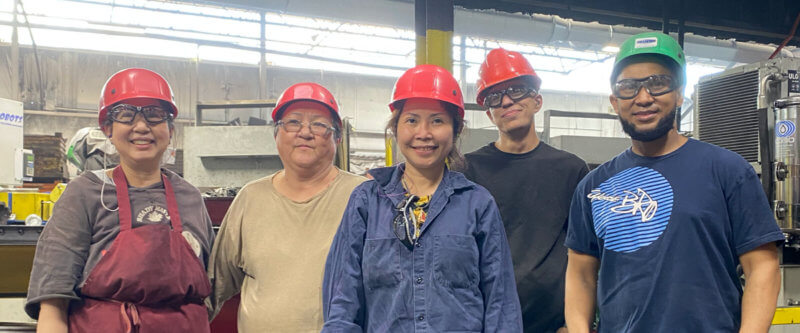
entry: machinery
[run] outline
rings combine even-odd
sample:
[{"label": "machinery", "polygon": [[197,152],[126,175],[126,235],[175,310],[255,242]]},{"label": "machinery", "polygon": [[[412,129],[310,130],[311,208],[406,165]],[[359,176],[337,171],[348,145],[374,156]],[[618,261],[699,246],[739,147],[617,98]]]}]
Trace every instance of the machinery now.
[{"label": "machinery", "polygon": [[4,158],[0,159],[0,186],[9,185],[21,185],[24,180],[30,180],[33,176],[34,167],[32,151],[23,149],[23,107],[21,102],[0,98],[0,143],[0,156],[13,156],[13,158]]},{"label": "machinery", "polygon": [[[17,197],[19,205],[15,205],[12,201],[19,189],[10,187],[21,185],[25,181],[29,181],[34,175],[34,158],[31,150],[23,150],[23,106],[21,102],[5,99],[0,99],[0,264],[4,269],[4,273],[0,275],[0,302],[13,304],[27,293],[28,281],[37,240],[42,228],[41,221],[38,226],[14,225],[6,225],[10,222],[25,223],[19,219],[25,220],[31,214],[30,223],[34,223],[38,217],[40,222],[42,216],[16,210],[29,206],[26,201],[29,194],[39,194],[28,192],[18,192],[23,195]],[[9,321],[9,311],[1,311],[0,316],[0,322]],[[2,327],[15,327],[23,330],[26,326],[21,324],[14,326],[10,324],[0,323]]]},{"label": "machinery", "polygon": [[[800,148],[798,128],[800,105],[800,58],[780,58],[732,68],[720,73],[701,78],[696,88],[694,99],[696,103],[694,137],[736,152],[748,161],[760,175],[762,184],[773,209],[775,218],[786,237],[781,253],[782,286],[778,301],[778,309],[772,324],[787,324],[800,323],[800,276]],[[782,328],[796,331],[799,326],[789,325]],[[780,332],[781,327],[775,327],[771,332]]]}]

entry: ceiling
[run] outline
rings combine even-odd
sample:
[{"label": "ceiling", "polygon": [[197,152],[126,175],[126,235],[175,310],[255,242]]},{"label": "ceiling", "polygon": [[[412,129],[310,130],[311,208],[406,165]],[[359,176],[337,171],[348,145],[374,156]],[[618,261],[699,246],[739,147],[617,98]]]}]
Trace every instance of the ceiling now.
[{"label": "ceiling", "polygon": [[[653,0],[649,1],[633,0],[574,0],[552,1],[524,0],[454,0],[456,5],[469,9],[492,9],[509,13],[542,14],[554,15],[579,21],[636,27],[646,27],[653,30],[661,30],[665,14],[670,20],[669,31],[676,32],[678,20],[682,15],[685,22],[685,31],[701,35],[769,44],[780,44],[788,35],[796,18],[800,12],[800,0]],[[787,45],[800,47],[800,30]]]},{"label": "ceiling", "polygon": [[[684,19],[684,31],[703,36],[758,42],[764,44],[780,44],[789,34],[796,19],[800,13],[800,0],[587,0],[453,0],[455,5],[470,10],[494,10],[507,13],[540,14],[553,15],[584,22],[598,22],[602,24],[661,30],[665,15],[670,21],[669,32],[677,32],[679,19]],[[376,21],[389,25],[413,27],[413,6],[407,6],[415,0],[339,0],[330,3],[324,0],[161,0],[202,4],[212,4],[253,9],[276,10],[281,12],[329,17],[343,17],[365,22]],[[800,27],[795,36],[789,41],[788,46],[800,47]]]}]

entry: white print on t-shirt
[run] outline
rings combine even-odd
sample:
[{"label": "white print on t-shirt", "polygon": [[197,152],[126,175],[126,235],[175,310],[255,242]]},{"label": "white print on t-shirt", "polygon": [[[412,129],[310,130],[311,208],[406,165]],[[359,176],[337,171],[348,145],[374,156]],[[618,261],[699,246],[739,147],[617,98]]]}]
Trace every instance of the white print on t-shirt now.
[{"label": "white print on t-shirt", "polygon": [[635,216],[637,212],[641,214],[641,222],[647,222],[653,218],[657,211],[658,203],[649,196],[645,191],[640,188],[637,188],[637,194],[630,191],[623,191],[626,195],[621,204],[611,208],[612,211],[618,213],[629,213]]},{"label": "white print on t-shirt", "polygon": [[644,167],[633,167],[620,172],[600,184],[587,194],[592,210],[592,216],[595,232],[598,238],[603,239],[603,248],[617,252],[634,252],[653,243],[662,235],[668,224],[671,216],[673,203],[673,192],[670,183],[656,170]]},{"label": "white print on t-shirt", "polygon": [[169,221],[170,217],[168,212],[165,208],[158,206],[152,205],[147,207],[142,210],[137,214],[136,221],[140,223],[159,223],[163,221]]},{"label": "white print on t-shirt", "polygon": [[611,207],[611,211],[618,213],[635,215],[639,212],[642,222],[646,222],[652,219],[657,211],[658,203],[654,200],[642,188],[637,188],[636,193],[626,190],[622,190],[626,197],[605,194],[598,189],[591,190],[593,191],[586,196],[593,201],[598,200],[605,201],[614,202],[623,201],[617,206]]}]

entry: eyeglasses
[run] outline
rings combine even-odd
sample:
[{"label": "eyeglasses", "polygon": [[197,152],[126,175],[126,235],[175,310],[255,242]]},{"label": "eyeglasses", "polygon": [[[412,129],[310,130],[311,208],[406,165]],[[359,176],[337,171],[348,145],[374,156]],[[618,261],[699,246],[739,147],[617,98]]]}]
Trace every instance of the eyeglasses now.
[{"label": "eyeglasses", "polygon": [[290,119],[288,120],[280,120],[276,122],[276,126],[281,126],[287,132],[292,133],[299,132],[307,123],[311,133],[318,136],[326,136],[337,131],[335,127],[322,122],[315,122],[305,123],[295,119]]},{"label": "eyeglasses", "polygon": [[523,86],[512,86],[502,90],[496,91],[488,94],[484,100],[484,106],[491,108],[496,108],[501,107],[502,103],[503,96],[506,95],[514,102],[517,102],[529,96],[535,96],[537,93],[537,91]]},{"label": "eyeglasses", "polygon": [[400,202],[396,207],[397,213],[393,220],[393,230],[395,235],[401,243],[411,250],[417,241],[417,230],[416,232],[417,225],[416,217],[411,210],[412,205],[420,198],[414,195],[410,195]]},{"label": "eyeglasses", "polygon": [[678,82],[670,76],[661,74],[663,75],[654,75],[640,79],[624,79],[617,82],[613,88],[613,92],[616,97],[620,99],[631,99],[635,97],[643,86],[650,96],[660,96],[673,91],[678,87]]},{"label": "eyeglasses", "polygon": [[110,117],[113,121],[129,125],[133,123],[137,113],[141,113],[147,123],[151,125],[157,125],[171,118],[172,116],[171,112],[159,105],[144,106],[142,107],[126,104],[118,104],[112,108],[109,114]]}]

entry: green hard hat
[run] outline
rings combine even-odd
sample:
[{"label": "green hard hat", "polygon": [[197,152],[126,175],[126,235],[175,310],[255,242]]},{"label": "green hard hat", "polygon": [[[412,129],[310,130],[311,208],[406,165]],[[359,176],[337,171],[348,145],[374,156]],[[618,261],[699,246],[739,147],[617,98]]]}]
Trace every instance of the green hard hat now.
[{"label": "green hard hat", "polygon": [[614,81],[617,75],[622,68],[618,68],[623,61],[633,56],[647,54],[664,56],[672,60],[679,66],[682,71],[685,70],[686,64],[684,52],[678,43],[671,36],[658,32],[647,32],[632,36],[623,42],[615,59],[614,68],[611,80]]}]

